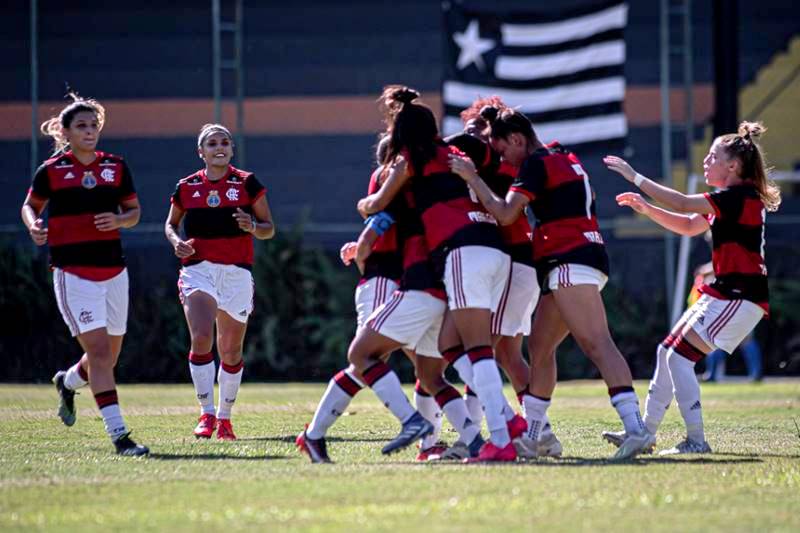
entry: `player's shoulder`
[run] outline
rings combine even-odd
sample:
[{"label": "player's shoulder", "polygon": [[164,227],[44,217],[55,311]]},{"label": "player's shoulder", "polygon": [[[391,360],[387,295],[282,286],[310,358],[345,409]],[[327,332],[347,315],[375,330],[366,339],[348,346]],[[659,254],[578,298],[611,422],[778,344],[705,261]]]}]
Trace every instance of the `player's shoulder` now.
[{"label": "player's shoulder", "polygon": [[48,159],[43,162],[41,166],[47,168],[68,168],[74,166],[72,161],[67,154],[62,152],[54,155]]},{"label": "player's shoulder", "polygon": [[228,182],[243,182],[250,178],[256,175],[252,172],[248,171],[231,166],[229,175],[227,179]]},{"label": "player's shoulder", "polygon": [[124,163],[124,158],[116,154],[109,153],[101,151],[97,151],[96,154],[97,160],[100,165],[116,164],[120,164]]},{"label": "player's shoulder", "polygon": [[185,177],[178,180],[178,186],[195,185],[202,184],[202,170],[199,170]]}]

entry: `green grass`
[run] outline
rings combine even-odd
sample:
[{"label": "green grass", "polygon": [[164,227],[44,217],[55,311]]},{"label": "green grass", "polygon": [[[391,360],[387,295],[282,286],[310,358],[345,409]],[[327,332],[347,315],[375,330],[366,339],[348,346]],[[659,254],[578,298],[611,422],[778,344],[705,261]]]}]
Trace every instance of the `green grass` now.
[{"label": "green grass", "polygon": [[[115,457],[88,390],[77,397],[78,423],[68,429],[54,416],[56,396],[51,386],[1,385],[0,397],[0,531],[43,529],[63,531],[105,531],[370,530],[437,531],[510,530],[705,531],[800,530],[800,434],[800,380],[752,384],[721,384],[702,388],[708,437],[714,455],[665,458],[650,456],[619,465],[605,461],[613,450],[599,438],[600,431],[619,427],[600,382],[560,383],[550,413],[565,450],[565,459],[505,465],[414,464],[415,449],[385,459],[378,450],[399,428],[369,390],[361,393],[330,432],[330,452],[335,465],[312,465],[294,450],[293,438],[310,418],[324,385],[244,385],[233,415],[238,442],[197,441],[190,436],[197,413],[191,386],[120,386],[122,406],[136,439],[152,448],[149,460]],[[659,437],[659,447],[670,446],[682,437],[682,426],[674,406],[668,413]],[[446,427],[443,435],[452,442],[455,434]]]}]

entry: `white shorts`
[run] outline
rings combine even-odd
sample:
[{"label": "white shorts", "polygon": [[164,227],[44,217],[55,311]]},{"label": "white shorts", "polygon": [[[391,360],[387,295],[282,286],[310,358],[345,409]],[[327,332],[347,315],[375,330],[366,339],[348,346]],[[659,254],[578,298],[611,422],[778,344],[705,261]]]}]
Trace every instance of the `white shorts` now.
[{"label": "white shorts", "polygon": [[355,305],[357,316],[357,328],[361,329],[372,312],[387,301],[398,287],[396,282],[388,278],[378,276],[367,280],[363,283],[357,286],[355,293]]},{"label": "white shorts", "polygon": [[684,314],[679,321],[688,323],[704,342],[713,348],[718,348],[730,354],[734,351],[744,339],[755,327],[765,314],[764,310],[754,303],[746,300],[721,300],[704,293]]},{"label": "white shorts", "polygon": [[235,265],[224,265],[203,261],[199,263],[181,268],[178,281],[179,296],[182,304],[193,292],[200,291],[211,296],[216,301],[217,307],[239,322],[246,323],[253,310],[254,284],[251,272]]},{"label": "white shorts", "polygon": [[73,336],[101,328],[106,328],[109,335],[120,336],[126,333],[129,297],[129,281],[127,268],[109,280],[97,281],[88,280],[66,272],[59,268],[54,268],[53,273],[54,287],[57,304],[64,320]]},{"label": "white shorts", "polygon": [[571,264],[561,264],[552,269],[547,275],[547,279],[546,284],[550,291],[556,291],[560,287],[568,287],[587,284],[598,286],[598,291],[602,291],[609,278],[602,271],[586,265],[569,263]]},{"label": "white shorts", "polygon": [[493,313],[492,322],[492,334],[513,337],[519,334],[529,335],[531,328],[531,317],[539,298],[540,292],[536,271],[533,267],[520,263],[512,262],[511,269],[511,274],[497,312]]},{"label": "white shorts", "polygon": [[396,291],[389,300],[374,311],[366,323],[370,328],[383,335],[402,344],[406,348],[413,350],[419,355],[430,357],[441,358],[441,354],[438,350],[438,339],[446,306],[446,302],[423,291],[411,290],[409,291]]},{"label": "white shorts", "polygon": [[451,310],[471,308],[488,309],[494,312],[499,307],[510,271],[510,257],[502,251],[493,248],[482,246],[464,246],[453,250],[448,253],[445,264],[444,281],[446,292],[448,296],[448,305]]}]

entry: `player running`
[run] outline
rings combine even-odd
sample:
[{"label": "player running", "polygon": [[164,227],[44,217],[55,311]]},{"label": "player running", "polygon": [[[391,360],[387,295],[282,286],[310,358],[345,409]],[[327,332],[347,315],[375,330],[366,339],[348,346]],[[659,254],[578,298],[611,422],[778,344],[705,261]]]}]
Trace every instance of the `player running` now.
[{"label": "player running", "polygon": [[[129,281],[122,250],[119,229],[134,227],[140,220],[140,209],[130,170],[122,158],[96,149],[106,117],[105,111],[98,101],[69,93],[73,101],[56,116],[43,123],[40,130],[55,140],[56,152],[37,169],[30,189],[22,207],[21,217],[36,245],[49,245],[56,301],[65,323],[84,351],[80,360],[67,370],[57,372],[53,379],[60,398],[59,416],[65,425],[72,426],[76,422],[75,391],[89,384],[107,431],[119,455],[138,456],[149,454],[148,448],[133,442],[119,406],[114,373],[127,325]],[[41,218],[46,208],[50,217],[47,228]]]},{"label": "player running", "polygon": [[[198,438],[210,438],[216,429],[218,439],[235,441],[236,437],[231,424],[231,412],[241,383],[244,363],[242,353],[248,318],[253,310],[254,284],[251,272],[254,257],[253,238],[261,240],[273,238],[275,229],[266,197],[266,189],[252,173],[233,167],[230,163],[234,153],[233,138],[228,129],[218,124],[205,124],[198,135],[197,153],[205,168],[179,181],[171,198],[171,204],[165,227],[165,233],[182,265],[178,282],[179,295],[190,332],[189,369],[202,412],[193,434]],[[212,350],[215,323],[217,348],[221,362],[217,377],[219,384],[219,405],[214,407],[214,358]],[[186,239],[181,238],[179,231],[182,222]]]},{"label": "player running", "polygon": [[[710,193],[686,195],[657,183],[639,174],[623,159],[613,156],[604,157],[604,163],[612,170],[619,173],[656,201],[673,210],[662,209],[646,202],[639,193],[628,192],[617,195],[617,202],[647,216],[666,229],[682,235],[695,236],[711,229],[713,254],[712,259],[715,281],[699,288],[701,296],[684,314],[657,348],[657,364],[646,401],[644,421],[647,431],[654,436],[674,395],[686,426],[687,436],[683,441],[659,454],[711,453],[711,449],[705,438],[699,385],[694,370],[695,364],[716,348],[731,354],[769,311],[767,270],[764,257],[766,211],[775,212],[781,203],[780,190],[769,178],[764,158],[757,140],[766,130],[761,123],[741,122],[737,132],[715,138],[703,163],[706,184],[718,190]],[[625,433],[605,432],[603,438],[616,445],[624,444]]]}]

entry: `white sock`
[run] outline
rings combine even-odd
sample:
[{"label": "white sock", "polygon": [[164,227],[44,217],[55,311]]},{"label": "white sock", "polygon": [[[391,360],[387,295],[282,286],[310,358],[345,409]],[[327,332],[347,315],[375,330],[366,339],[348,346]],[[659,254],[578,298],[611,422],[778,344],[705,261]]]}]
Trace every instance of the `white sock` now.
[{"label": "white sock", "polygon": [[649,432],[655,435],[664,417],[673,397],[673,384],[667,361],[667,350],[663,345],[659,344],[657,350],[657,364],[653,377],[650,382],[648,393],[645,403],[644,423]]},{"label": "white sock", "polygon": [[319,403],[311,422],[306,430],[306,435],[311,439],[323,438],[330,427],[345,411],[354,397],[363,386],[348,370],[342,370],[330,380],[328,386]]},{"label": "white sock", "polygon": [[214,405],[214,389],[215,367],[211,353],[201,355],[190,353],[189,358],[189,364],[190,374],[195,388],[196,396],[201,408],[201,414],[207,414],[216,415],[216,411]]},{"label": "white sock", "polygon": [[442,412],[438,405],[433,397],[422,391],[418,381],[415,387],[414,400],[416,410],[434,426],[434,432],[423,438],[420,445],[423,450],[434,446],[439,439],[442,427]]},{"label": "white sock", "polygon": [[94,395],[97,404],[104,422],[105,430],[113,442],[129,432],[123,418],[118,402],[116,388],[108,391],[102,392]]},{"label": "white sock", "polygon": [[686,425],[687,435],[691,440],[702,443],[705,439],[701,404],[700,399],[700,388],[694,371],[695,363],[678,353],[673,349],[669,349],[667,359],[674,388],[674,394],[682,416]]},{"label": "white sock", "polygon": [[69,389],[74,391],[87,385],[88,381],[81,376],[81,366],[80,361],[67,370],[64,380],[64,386]]},{"label": "white sock", "polygon": [[528,424],[527,437],[532,440],[538,441],[542,432],[543,427],[547,418],[546,412],[551,402],[548,398],[548,401],[530,394],[524,394],[523,401],[526,420]]},{"label": "white sock", "polygon": [[221,419],[231,419],[231,411],[236,399],[241,383],[243,372],[243,359],[236,365],[228,365],[224,363],[221,364],[218,372],[219,394],[219,405],[217,411],[217,417]]},{"label": "white sock", "polygon": [[502,392],[502,380],[494,358],[485,358],[477,361],[472,365],[473,371],[475,390],[482,405],[488,428],[490,432],[490,439],[496,447],[503,448],[510,443],[510,439],[506,423],[506,407],[508,403]]},{"label": "white sock", "polygon": [[364,372],[364,379],[381,401],[394,415],[401,423],[405,423],[409,419],[416,413],[403,391],[399,380],[396,374],[384,363],[378,362]]},{"label": "white sock", "polygon": [[454,361],[452,365],[457,372],[462,382],[474,391],[476,390],[474,384],[474,373],[472,365],[467,354],[465,353],[455,361]]},{"label": "white sock", "polygon": [[469,387],[469,393],[465,393],[463,397],[471,420],[480,427],[483,419],[483,413],[481,405],[476,393]]},{"label": "white sock", "polygon": [[436,400],[448,421],[459,434],[459,440],[467,445],[471,443],[480,432],[480,426],[473,421],[468,411],[467,405],[454,387],[448,386],[437,393]]},{"label": "white sock", "polygon": [[616,410],[623,423],[624,428],[627,434],[638,434],[642,432],[645,427],[640,414],[640,409],[637,395],[632,391],[621,392],[617,393],[610,397],[611,404]]}]

